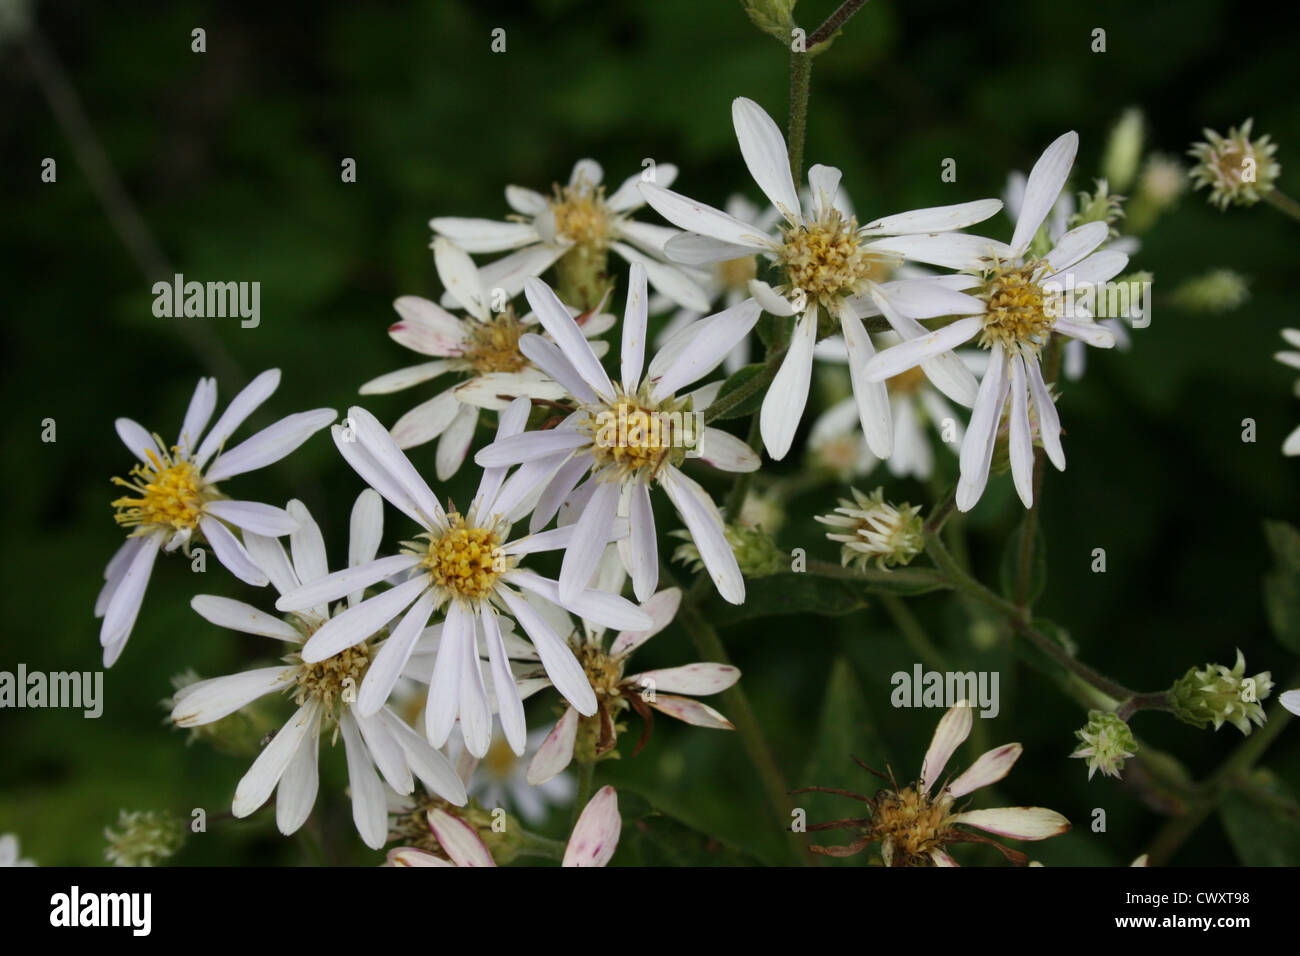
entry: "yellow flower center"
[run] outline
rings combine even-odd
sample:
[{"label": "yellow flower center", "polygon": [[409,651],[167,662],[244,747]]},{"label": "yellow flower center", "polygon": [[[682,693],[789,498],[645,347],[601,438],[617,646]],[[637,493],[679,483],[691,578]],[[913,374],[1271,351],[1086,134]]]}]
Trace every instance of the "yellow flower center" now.
[{"label": "yellow flower center", "polygon": [[795,289],[802,290],[810,300],[823,302],[835,296],[855,294],[864,282],[883,277],[889,263],[889,258],[869,251],[857,234],[856,218],[844,219],[837,210],[832,210],[823,220],[789,228],[777,260],[787,273],[791,295]]},{"label": "yellow flower center", "polygon": [[616,699],[621,697],[620,687],[623,676],[623,663],[608,655],[600,646],[578,639],[573,642],[573,650],[587,677],[589,683],[598,697]]},{"label": "yellow flower center", "polygon": [[625,478],[639,471],[647,471],[653,477],[665,462],[678,463],[700,440],[703,426],[696,414],[686,409],[686,402],[672,400],[656,404],[641,396],[629,395],[620,391],[614,402],[589,407],[587,418],[581,427],[593,436],[592,452],[599,472],[611,466],[619,478]]},{"label": "yellow flower center", "polygon": [[152,449],[146,452],[150,462],[137,464],[129,471],[129,480],[114,476],[113,483],[136,493],[115,499],[111,504],[116,510],[115,519],[120,526],[138,528],[140,534],[162,529],[193,531],[197,526],[204,504],[216,496],[195,465],[179,457],[179,448],[173,447],[172,453],[162,452],[160,458]]},{"label": "yellow flower center", "polygon": [[309,663],[303,662],[299,654],[290,655],[288,660],[297,664],[295,703],[300,706],[310,699],[318,700],[322,706],[322,713],[327,719],[335,717],[335,708],[339,703],[349,704],[355,702],[363,678],[370,664],[372,655],[370,645],[368,641],[346,649],[338,654],[319,662]]},{"label": "yellow flower center", "polygon": [[519,761],[508,743],[503,737],[497,736],[493,740],[487,753],[482,759],[481,763],[488,775],[497,779],[504,779],[510,776]]},{"label": "yellow flower center", "polygon": [[465,358],[478,374],[501,372],[511,373],[519,371],[529,364],[519,349],[518,343],[521,336],[527,331],[527,327],[510,311],[495,316],[488,322],[472,322],[469,340],[464,351]]},{"label": "yellow flower center", "polygon": [[603,250],[609,243],[615,218],[606,207],[603,187],[592,188],[584,181],[570,186],[555,187],[553,196],[548,202],[554,218],[556,233],[578,245]]},{"label": "yellow flower center", "polygon": [[1008,350],[1022,350],[1036,352],[1047,341],[1059,312],[1059,295],[1049,296],[1035,279],[1042,269],[1042,263],[1035,261],[1025,265],[995,272],[978,295],[988,304],[983,317],[984,327],[978,344],[989,349],[995,343],[1000,343]]},{"label": "yellow flower center", "polygon": [[937,801],[932,801],[928,795],[920,793],[914,785],[899,792],[882,791],[877,795],[871,820],[870,831],[873,839],[879,841],[892,866],[926,866],[932,863],[928,853],[948,842],[951,825],[951,798],[942,793]]},{"label": "yellow flower center", "polygon": [[509,569],[511,562],[501,549],[501,543],[494,528],[467,527],[463,516],[454,512],[448,516],[452,526],[435,539],[431,539],[423,556],[422,563],[435,583],[457,596],[474,600],[486,598],[494,591],[499,577]]},{"label": "yellow flower center", "polygon": [[746,290],[749,281],[755,278],[757,274],[757,260],[755,256],[747,256],[735,259],[727,260],[717,264],[717,275],[724,288]]},{"label": "yellow flower center", "polygon": [[897,394],[911,394],[917,392],[924,386],[927,376],[919,365],[902,372],[886,380],[886,385],[890,392]]}]

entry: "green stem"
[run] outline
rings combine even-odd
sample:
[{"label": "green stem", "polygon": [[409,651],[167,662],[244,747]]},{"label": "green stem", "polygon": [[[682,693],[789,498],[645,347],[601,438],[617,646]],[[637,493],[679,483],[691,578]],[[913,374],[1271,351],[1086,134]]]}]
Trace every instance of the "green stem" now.
[{"label": "green stem", "polygon": [[791,173],[797,190],[802,180],[802,168],[812,64],[812,55],[805,52],[791,52],[791,77],[788,145]]},{"label": "green stem", "polygon": [[834,36],[855,13],[865,4],[867,0],[845,0],[808,38],[807,45],[810,50]]},{"label": "green stem", "polygon": [[769,354],[763,369],[735,389],[717,398],[703,413],[704,422],[708,424],[738,407],[753,396],[764,390],[771,382],[779,369],[781,360],[784,356],[786,350],[782,349]]},{"label": "green stem", "polygon": [[594,783],[594,777],[595,761],[579,761],[578,766],[578,784],[571,816],[570,832],[575,827],[578,819],[591,797]]},{"label": "green stem", "polygon": [[530,832],[521,828],[516,828],[515,841],[520,855],[533,856],[556,860],[562,860],[566,850],[566,842],[549,838]]},{"label": "green stem", "polygon": [[[786,832],[791,857],[801,865],[809,865],[813,862],[800,836],[790,831],[793,807],[788,786],[757,720],[747,695],[738,682],[723,693],[726,712],[740,736],[748,755],[760,778],[777,826]],[[702,660],[727,664],[730,659],[716,631],[698,612],[694,601],[712,585],[703,578],[681,606],[678,617],[692,639]]]},{"label": "green stem", "polygon": [[861,568],[849,567],[826,561],[812,559],[807,561],[805,573],[813,576],[864,583],[869,586],[876,585],[905,586],[916,589],[915,593],[921,593],[925,590],[949,588],[953,586],[944,575],[927,568],[897,568],[886,571],[873,568]]},{"label": "green stem", "polygon": [[1272,189],[1263,196],[1264,200],[1276,209],[1300,222],[1300,203],[1276,189]]},{"label": "green stem", "polygon": [[904,601],[894,594],[881,594],[879,598],[881,604],[890,616],[909,645],[927,667],[933,670],[948,672],[952,670],[945,655],[932,641],[920,623]]}]

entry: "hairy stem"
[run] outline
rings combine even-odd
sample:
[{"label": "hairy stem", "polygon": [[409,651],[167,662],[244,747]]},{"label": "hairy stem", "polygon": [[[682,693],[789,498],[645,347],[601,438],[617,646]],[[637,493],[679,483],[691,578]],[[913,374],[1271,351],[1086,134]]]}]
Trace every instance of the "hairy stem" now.
[{"label": "hairy stem", "polygon": [[1294,219],[1300,222],[1300,203],[1276,189],[1273,189],[1263,195],[1264,200],[1276,209]]},{"label": "hairy stem", "polygon": [[831,38],[859,9],[865,5],[866,0],[845,0],[807,39],[809,50]]}]

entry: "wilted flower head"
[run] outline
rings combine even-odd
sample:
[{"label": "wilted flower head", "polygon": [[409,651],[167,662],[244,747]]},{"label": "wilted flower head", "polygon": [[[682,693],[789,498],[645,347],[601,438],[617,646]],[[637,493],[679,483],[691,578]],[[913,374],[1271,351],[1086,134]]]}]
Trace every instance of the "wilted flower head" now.
[{"label": "wilted flower head", "polygon": [[1082,743],[1070,757],[1086,759],[1088,763],[1088,776],[1090,781],[1097,770],[1108,776],[1119,778],[1125,760],[1134,756],[1138,746],[1128,725],[1114,713],[1092,710],[1086,727],[1075,732]]},{"label": "wilted flower head", "polygon": [[116,866],[146,867],[155,865],[168,859],[181,849],[186,839],[186,830],[182,821],[168,814],[151,811],[123,811],[119,815],[116,827],[105,828],[105,836],[109,843],[105,850],[105,857]]},{"label": "wilted flower head", "polygon": [[1224,665],[1208,664],[1203,668],[1192,668],[1170,688],[1169,697],[1175,713],[1181,720],[1203,729],[1212,723],[1216,731],[1227,721],[1248,736],[1253,725],[1262,725],[1266,719],[1261,702],[1268,697],[1274,685],[1268,670],[1250,677],[1244,677],[1245,665],[1244,655],[1238,649],[1235,665],[1230,669]]},{"label": "wilted flower head", "polygon": [[816,520],[838,530],[827,534],[828,539],[842,543],[842,565],[855,564],[861,568],[873,560],[880,570],[907,564],[924,549],[923,521],[920,516],[921,507],[904,504],[896,506],[883,500],[883,488],[877,488],[870,496],[851,488],[853,500],[840,499],[839,506],[832,514],[817,516]]},{"label": "wilted flower head", "polygon": [[809,830],[849,829],[861,835],[847,846],[811,846],[812,852],[838,857],[854,855],[874,842],[880,842],[882,860],[886,866],[958,866],[944,847],[956,843],[984,843],[996,847],[1010,861],[1023,866],[1028,858],[975,831],[983,831],[1014,839],[1038,841],[1069,831],[1070,823],[1058,812],[1039,807],[1015,807],[981,810],[957,810],[956,800],[1004,778],[1023,751],[1019,743],[1002,745],[981,755],[965,772],[932,793],[952,755],[971,733],[973,718],[972,707],[964,701],[949,709],[941,719],[922,764],[920,780],[901,788],[893,778],[871,771],[891,783],[871,797],[820,787],[809,787],[795,792],[832,792],[863,801],[871,808],[868,817],[833,821],[812,825]]},{"label": "wilted flower head", "polygon": [[1280,166],[1273,157],[1278,147],[1266,135],[1251,139],[1253,119],[1248,119],[1240,128],[1232,127],[1226,137],[1208,128],[1204,130],[1206,141],[1193,144],[1188,153],[1198,161],[1190,173],[1195,189],[1208,185],[1211,189],[1209,201],[1223,210],[1232,204],[1253,205],[1271,190],[1280,173]]}]

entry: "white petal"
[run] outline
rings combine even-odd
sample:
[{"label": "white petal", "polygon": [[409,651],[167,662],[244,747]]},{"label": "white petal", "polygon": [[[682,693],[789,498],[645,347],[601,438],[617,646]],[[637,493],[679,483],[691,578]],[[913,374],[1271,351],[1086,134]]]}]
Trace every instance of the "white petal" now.
[{"label": "white petal", "polygon": [[1013,743],[996,748],[981,755],[971,766],[949,785],[948,792],[953,798],[959,798],[981,788],[995,783],[1004,778],[1018,759],[1022,751],[1021,744]]},{"label": "white petal", "polygon": [[244,582],[257,587],[267,586],[269,580],[248,554],[243,545],[227,527],[219,521],[206,515],[200,518],[199,526],[221,564]]},{"label": "white petal", "polygon": [[405,389],[440,376],[450,370],[453,364],[453,360],[439,359],[432,361],[396,370],[371,380],[360,387],[359,393],[364,395],[373,394],[385,394]]},{"label": "white petal", "polygon": [[648,315],[648,298],[646,272],[643,265],[633,264],[629,273],[627,301],[624,314],[621,347],[621,374],[624,391],[631,393],[635,392],[640,383],[644,361]]},{"label": "white petal", "polygon": [[[460,305],[463,309],[481,321],[487,321],[491,316],[484,288],[480,283],[478,270],[464,247],[440,236],[433,243],[435,267],[448,292]],[[531,227],[524,227],[528,232],[532,232]]]},{"label": "white petal", "polygon": [[146,537],[130,554],[129,563],[121,573],[121,578],[108,603],[101,626],[100,643],[105,647],[125,641],[133,627],[150,578],[153,565],[164,538],[156,534]]},{"label": "white petal", "polygon": [[1031,360],[1025,363],[1030,390],[1039,428],[1040,439],[1048,457],[1059,471],[1065,469],[1065,458],[1060,436],[1061,432],[1058,412],[1045,383],[1038,362]]},{"label": "white petal", "polygon": [[933,233],[889,237],[876,240],[867,244],[866,248],[872,251],[890,253],[908,260],[959,270],[984,270],[995,260],[1014,258],[1011,248],[1003,243],[983,237],[962,233]]},{"label": "white petal", "polygon": [[416,447],[439,437],[444,433],[464,407],[457,399],[455,389],[449,388],[416,406],[403,414],[393,426],[391,433],[398,446],[403,449]]},{"label": "white petal", "polygon": [[667,588],[657,593],[642,604],[642,610],[650,616],[653,622],[650,628],[637,631],[627,630],[620,632],[611,646],[609,652],[612,657],[625,659],[635,650],[670,624],[675,617],[682,598],[682,592],[677,588]]},{"label": "white petal", "polygon": [[977,316],[970,316],[953,322],[925,335],[910,339],[885,349],[867,363],[863,373],[866,381],[884,381],[917,366],[926,360],[950,351],[973,338],[983,328],[983,320]]},{"label": "white petal", "polygon": [[882,459],[888,458],[894,451],[894,433],[888,388],[883,381],[871,382],[865,376],[866,366],[875,353],[870,337],[860,321],[845,304],[839,309],[843,334],[848,353],[852,388],[865,440],[872,453]]},{"label": "white petal", "polygon": [[840,169],[815,163],[808,171],[807,179],[813,202],[813,215],[818,219],[824,218],[835,206],[836,197],[839,191],[842,174]]},{"label": "white petal", "polygon": [[282,689],[294,679],[295,668],[278,665],[195,682],[185,687],[175,695],[175,702],[170,717],[180,727],[192,727],[208,724],[224,718],[263,696]]},{"label": "white petal", "polygon": [[733,123],[743,158],[756,183],[784,218],[794,226],[803,223],[798,196],[791,173],[789,153],[780,129],[767,113],[753,101],[739,96],[733,101],[732,112]]},{"label": "white petal", "polygon": [[276,608],[282,612],[299,611],[340,599],[350,593],[363,589],[400,573],[419,564],[420,556],[410,554],[399,554],[338,571],[282,595],[276,602]]},{"label": "white petal", "polygon": [[441,747],[450,735],[460,708],[462,666],[459,659],[467,644],[464,638],[466,630],[473,632],[473,619],[470,612],[461,601],[453,601],[448,607],[431,679],[425,713],[426,721],[426,737],[436,747]]},{"label": "white petal", "polygon": [[1106,348],[1113,348],[1116,340],[1114,333],[1102,326],[1090,320],[1076,320],[1057,319],[1053,326],[1053,331],[1080,340],[1093,347]]},{"label": "white petal", "polygon": [[415,643],[422,633],[433,611],[435,599],[433,591],[424,591],[405,613],[401,620],[381,645],[363,678],[355,706],[359,716],[375,715],[385,704],[410,656]]},{"label": "white petal", "polygon": [[1046,258],[1047,263],[1052,272],[1059,272],[1077,263],[1104,242],[1109,234],[1109,225],[1101,220],[1084,224],[1064,234],[1058,241]]},{"label": "white petal", "polygon": [[746,473],[759,470],[761,462],[759,455],[743,440],[721,429],[706,427],[698,447],[699,457],[715,468],[732,473]]},{"label": "white petal", "polygon": [[563,867],[603,867],[607,865],[616,850],[621,830],[622,822],[618,811],[617,794],[612,786],[604,786],[596,793],[584,808],[575,825],[567,845],[562,863]]},{"label": "white petal", "polygon": [[119,437],[130,451],[146,465],[152,465],[154,461],[161,461],[162,453],[154,439],[143,426],[128,418],[117,418],[115,422],[115,427]]},{"label": "white petal", "polygon": [[215,625],[245,633],[264,636],[296,643],[302,643],[302,635],[292,626],[282,619],[274,617],[246,603],[223,597],[211,595],[196,595],[190,600],[191,608],[206,620]]},{"label": "white petal", "polygon": [[387,837],[387,807],[383,786],[372,765],[354,718],[350,712],[344,711],[340,716],[338,725],[344,741],[352,804],[354,823],[364,843],[373,849],[381,849]]},{"label": "white petal", "polygon": [[446,481],[453,477],[465,458],[477,427],[480,411],[477,407],[462,403],[451,423],[440,436],[435,459],[435,474],[439,481]]},{"label": "white petal", "polygon": [[754,254],[755,248],[752,244],[741,245],[693,232],[678,233],[665,244],[665,254],[671,261],[688,266],[701,266],[743,258]]},{"label": "white petal", "polygon": [[462,780],[446,756],[432,746],[389,709],[385,708],[379,712],[379,716],[404,752],[408,764],[412,771],[431,792],[456,805],[464,805],[467,801],[467,794]]},{"label": "white petal", "polygon": [[817,333],[817,308],[812,304],[797,322],[785,357],[763,400],[760,415],[760,430],[766,450],[771,458],[781,461],[789,451],[806,405],[811,375],[813,351]]},{"label": "white petal", "polygon": [[610,248],[632,265],[641,265],[646,271],[649,284],[658,292],[681,306],[703,312],[710,307],[710,298],[698,284],[676,265],[666,264],[646,255],[624,243],[614,242]]},{"label": "white petal", "polygon": [[1012,807],[1004,808],[968,811],[950,817],[952,823],[960,823],[1010,838],[1035,841],[1049,838],[1066,832],[1070,827],[1068,820],[1056,811],[1037,807]]},{"label": "white petal", "polygon": [[[751,253],[771,249],[776,245],[762,230],[712,207],[695,201],[678,193],[644,182],[639,188],[647,203],[668,221],[681,228],[723,242]],[[675,239],[667,243],[666,250],[670,256],[679,251],[679,244],[685,240]],[[729,253],[727,258],[738,258],[739,255]]]},{"label": "white petal", "polygon": [[507,202],[515,212],[528,216],[534,216],[546,210],[548,205],[546,197],[542,194],[531,189],[514,185],[506,185],[505,190],[505,197]]},{"label": "white petal", "polygon": [[1003,205],[1002,201],[997,199],[986,199],[951,205],[926,208],[888,216],[869,223],[862,227],[862,231],[869,234],[895,235],[899,234],[940,232],[964,228],[989,218],[1001,210]]},{"label": "white petal", "polygon": [[671,668],[648,671],[627,677],[628,682],[656,693],[663,692],[685,694],[695,696],[706,696],[718,693],[734,685],[741,677],[739,669],[733,666],[716,663],[696,663]]},{"label": "white petal", "polygon": [[991,349],[990,364],[984,375],[960,452],[960,475],[956,498],[957,507],[962,511],[969,511],[979,500],[987,481],[1001,416],[1009,386],[1008,363],[1001,343],[995,343]]},{"label": "white petal", "polygon": [[205,466],[212,455],[225,445],[230,436],[277,388],[280,380],[280,370],[272,369],[260,374],[233,399],[200,445],[192,460],[200,470]]},{"label": "white petal", "polygon": [[390,326],[388,332],[393,340],[411,350],[433,356],[458,356],[463,352],[466,329],[462,321],[432,301],[416,296],[401,296],[392,304],[399,317],[399,321]]},{"label": "white petal", "polygon": [[566,461],[555,473],[538,499],[530,519],[530,531],[535,533],[551,521],[562,504],[586,475],[593,463],[590,455],[576,455]]},{"label": "white petal", "polygon": [[641,182],[652,182],[664,188],[669,188],[678,175],[678,166],[668,163],[659,163],[627,177],[619,187],[606,201],[607,208],[617,212],[628,212],[640,207],[644,202],[638,187]]},{"label": "white petal", "polygon": [[207,426],[215,409],[217,391],[216,378],[200,378],[189,405],[176,443],[186,458],[190,457],[198,447],[203,431]]},{"label": "white petal", "polygon": [[1009,419],[1009,453],[1014,485],[1018,494],[1027,509],[1033,506],[1033,488],[1034,454],[1028,412],[1028,392],[1024,368],[1020,354],[1012,355],[1010,366],[1010,393],[1011,403]]},{"label": "white petal", "polygon": [[305,737],[315,734],[319,723],[319,703],[309,699],[294,714],[263,749],[237,786],[232,805],[233,815],[238,818],[246,817],[263,805],[270,796]]},{"label": "white petal", "polygon": [[[381,468],[388,473],[416,506],[422,524],[429,529],[446,526],[446,514],[431,489],[383,426],[365,409],[354,406],[347,411],[358,442],[370,453]],[[376,490],[383,494],[384,488],[376,486]]]},{"label": "white petal", "polygon": [[319,753],[319,742],[315,733],[305,735],[281,777],[276,792],[276,817],[277,827],[282,834],[289,835],[294,833],[305,823],[313,808],[319,787],[318,759]]},{"label": "white petal", "polygon": [[290,533],[298,527],[298,521],[284,509],[256,502],[227,500],[215,500],[207,503],[204,507],[205,512],[242,529],[266,536],[277,537]]},{"label": "white petal", "polygon": [[609,530],[615,518],[620,488],[617,482],[600,482],[590,501],[578,519],[571,543],[565,552],[559,579],[559,592],[561,603],[570,602],[589,586],[592,575],[610,537]]},{"label": "white petal", "polygon": [[539,237],[535,229],[528,223],[504,222],[486,219],[451,217],[439,217],[431,220],[429,224],[432,229],[467,252],[478,253],[487,253],[507,250],[537,242]]},{"label": "white petal", "polygon": [[629,485],[629,514],[631,531],[629,544],[631,571],[634,591],[639,601],[647,600],[654,592],[659,577],[658,555],[654,516],[646,482],[636,481]]},{"label": "white petal", "polygon": [[508,589],[501,589],[499,593],[516,619],[527,633],[537,650],[544,669],[556,688],[579,712],[586,716],[595,714],[597,706],[596,698],[584,671],[568,646],[549,625],[522,597]]},{"label": "white petal", "polygon": [[[383,517],[382,498],[375,490],[367,488],[357,498],[350,515],[348,567],[353,568],[367,564],[375,559],[383,535]],[[363,595],[363,587],[348,593],[348,603],[353,606],[360,601]]]},{"label": "white petal", "polygon": [[654,699],[646,702],[653,708],[692,725],[713,729],[730,730],[734,729],[734,725],[714,708],[691,698],[665,694],[659,694]]},{"label": "white petal", "polygon": [[420,575],[366,600],[333,617],[318,629],[302,648],[302,658],[307,664],[325,660],[369,638],[415,601],[428,586],[427,576]]},{"label": "white petal", "polygon": [[744,582],[734,554],[725,536],[722,517],[706,491],[697,483],[672,465],[666,465],[661,474],[661,482],[690,533],[704,564],[720,595],[731,604],[743,604],[745,592]]},{"label": "white petal", "polygon": [[1018,257],[1028,248],[1039,228],[1057,201],[1068,177],[1078,148],[1078,134],[1071,131],[1064,134],[1047,147],[1030,172],[1011,245]]},{"label": "white petal", "polygon": [[561,773],[572,761],[580,715],[571,707],[566,707],[564,713],[538,749],[527,768],[526,779],[529,784],[535,786],[545,783]]},{"label": "white petal", "polygon": [[973,708],[963,700],[945,712],[936,729],[923,761],[919,784],[922,793],[927,795],[938,780],[952,755],[970,734],[973,722]]},{"label": "white petal", "polygon": [[467,752],[478,759],[486,756],[491,744],[492,718],[478,654],[476,634],[478,623],[475,615],[470,610],[467,614],[469,622],[462,635],[463,646],[459,656],[461,666],[460,727]]},{"label": "white petal", "polygon": [[439,809],[433,809],[428,813],[429,823],[434,835],[443,849],[458,867],[492,867],[496,865],[490,853],[474,828],[463,821]]},{"label": "white petal", "polygon": [[487,264],[479,269],[480,281],[484,288],[491,290],[500,289],[511,299],[519,294],[528,278],[538,276],[568,251],[568,247],[560,244],[539,244],[522,249]]},{"label": "white petal", "polygon": [[759,304],[762,310],[778,317],[788,317],[794,315],[797,311],[793,303],[787,298],[779,294],[767,283],[757,279],[751,279],[747,284],[749,292]]},{"label": "white petal", "polygon": [[267,576],[275,590],[282,596],[298,589],[301,585],[285,551],[278,539],[246,531],[243,536],[246,550],[254,562]]},{"label": "white petal", "polygon": [[527,731],[521,697],[509,666],[506,649],[502,640],[497,612],[485,601],[479,608],[480,621],[488,651],[498,712],[507,741],[516,755],[522,756],[527,746]]},{"label": "white petal", "polygon": [[747,299],[739,304],[701,321],[688,349],[655,381],[651,395],[654,400],[662,400],[695,382],[716,368],[755,325],[762,311],[754,299]]},{"label": "white petal", "polygon": [[331,424],[337,417],[336,410],[324,408],[288,416],[260,431],[232,449],[220,453],[204,476],[208,481],[215,482],[261,468],[280,460],[298,448],[315,433]]},{"label": "white petal", "polygon": [[524,285],[525,295],[542,325],[551,336],[565,357],[591,389],[597,394],[608,399],[613,397],[613,386],[587,340],[564,305],[546,284],[536,279],[528,279]]}]

